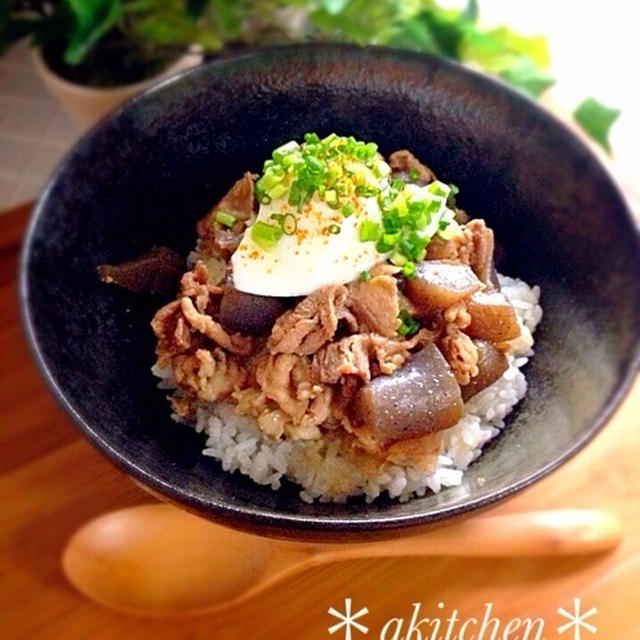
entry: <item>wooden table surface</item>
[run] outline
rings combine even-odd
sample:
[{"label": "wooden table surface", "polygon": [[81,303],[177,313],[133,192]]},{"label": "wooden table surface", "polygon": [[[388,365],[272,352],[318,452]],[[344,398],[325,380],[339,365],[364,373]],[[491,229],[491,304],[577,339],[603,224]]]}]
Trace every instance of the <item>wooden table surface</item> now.
[{"label": "wooden table surface", "polygon": [[[552,475],[491,510],[496,514],[530,509],[576,507],[609,509],[621,518],[625,532],[624,542],[615,552],[589,557],[502,560],[439,558],[354,561],[318,568],[283,584],[274,591],[225,614],[167,620],[137,618],[109,611],[84,599],[65,581],[58,558],[67,537],[89,518],[112,509],[149,502],[151,498],[92,448],[77,432],[46,390],[32,363],[23,338],[17,306],[15,277],[20,238],[29,207],[0,216],[0,453],[0,639],[182,639],[344,639],[344,628],[330,636],[328,627],[339,621],[327,613],[330,606],[342,610],[345,598],[352,598],[354,610],[367,606],[369,613],[358,620],[370,628],[367,636],[354,628],[352,640],[363,638],[461,640],[455,631],[446,637],[446,621],[456,612],[459,620],[483,617],[490,606],[490,616],[498,619],[500,634],[491,634],[491,625],[481,640],[523,639],[524,619],[543,618],[544,635],[529,634],[530,638],[578,640],[573,629],[557,630],[567,620],[556,611],[560,607],[572,611],[577,597],[583,610],[598,609],[584,620],[597,628],[596,634],[583,627],[582,638],[601,640],[638,640],[640,635],[640,389],[638,382],[605,429],[578,455]],[[441,618],[440,632],[423,624],[418,632],[409,633],[410,614],[419,607],[419,617]],[[466,640],[480,640],[479,635],[467,633]]]}]

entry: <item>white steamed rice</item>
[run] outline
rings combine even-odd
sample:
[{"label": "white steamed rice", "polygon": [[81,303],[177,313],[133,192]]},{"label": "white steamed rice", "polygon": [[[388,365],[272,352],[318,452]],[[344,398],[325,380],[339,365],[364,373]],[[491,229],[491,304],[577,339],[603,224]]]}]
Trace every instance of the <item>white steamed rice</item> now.
[{"label": "white steamed rice", "polygon": [[[225,472],[241,472],[257,483],[278,490],[284,477],[303,487],[299,495],[305,502],[322,501],[345,502],[349,496],[363,495],[368,503],[384,492],[402,502],[430,491],[437,492],[443,488],[461,485],[464,469],[480,455],[482,447],[504,427],[504,419],[526,392],[527,384],[521,369],[533,354],[533,339],[531,335],[543,315],[539,303],[540,290],[514,278],[499,276],[502,291],[513,305],[522,329],[521,336],[514,341],[508,354],[509,366],[500,379],[470,399],[465,406],[465,413],[458,423],[444,432],[444,447],[434,468],[428,473],[390,463],[374,477],[367,477],[341,453],[337,441],[274,441],[260,431],[251,417],[236,415],[230,402],[201,403],[197,411],[195,429],[207,435],[206,445],[203,454],[219,460]],[[155,369],[154,373],[163,378],[160,387],[173,388],[170,372]]]}]

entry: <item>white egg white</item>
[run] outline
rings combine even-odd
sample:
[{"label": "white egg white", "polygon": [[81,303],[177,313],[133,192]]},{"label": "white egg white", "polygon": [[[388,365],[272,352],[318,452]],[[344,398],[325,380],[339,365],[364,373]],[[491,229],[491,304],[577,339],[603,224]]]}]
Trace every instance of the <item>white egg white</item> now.
[{"label": "white egg white", "polygon": [[[260,295],[288,297],[308,295],[320,287],[330,284],[344,284],[357,278],[359,275],[387,257],[375,250],[375,242],[362,242],[359,238],[359,226],[364,219],[380,222],[381,214],[376,197],[354,199],[355,213],[345,218],[340,211],[332,209],[316,195],[300,211],[288,205],[285,199],[275,200],[267,205],[261,205],[257,219],[269,224],[277,224],[271,216],[292,214],[296,219],[295,231],[289,235],[282,235],[273,249],[263,250],[251,237],[251,229],[246,229],[242,242],[231,257],[234,286],[241,291]],[[336,230],[336,224],[340,229],[339,233],[330,233]]]}]

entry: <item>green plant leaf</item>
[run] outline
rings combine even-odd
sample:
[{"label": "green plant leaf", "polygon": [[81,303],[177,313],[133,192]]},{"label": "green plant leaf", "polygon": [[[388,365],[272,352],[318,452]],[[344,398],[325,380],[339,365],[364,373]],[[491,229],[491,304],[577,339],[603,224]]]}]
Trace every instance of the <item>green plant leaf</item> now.
[{"label": "green plant leaf", "polygon": [[310,20],[315,29],[317,36],[325,39],[354,42],[360,44],[385,44],[389,42],[391,27],[397,18],[405,9],[394,0],[349,0],[339,14],[331,14],[324,8],[320,8],[309,15]]},{"label": "green plant leaf", "polygon": [[550,87],[555,84],[555,80],[546,69],[541,68],[530,59],[525,57],[517,58],[509,67],[502,70],[499,74],[504,80],[517,87],[532,97],[537,97]]},{"label": "green plant leaf", "polygon": [[185,0],[185,9],[187,14],[196,22],[203,14],[208,4],[208,0]]},{"label": "green plant leaf", "polygon": [[212,17],[222,36],[226,39],[235,39],[239,37],[242,29],[243,17],[242,9],[239,3],[232,0],[209,0]]},{"label": "green plant leaf", "polygon": [[436,38],[427,24],[419,17],[415,17],[397,26],[389,44],[435,55],[443,55],[442,50]]},{"label": "green plant leaf", "polygon": [[478,29],[468,30],[460,49],[460,55],[462,59],[473,61],[489,71],[500,73],[514,64],[514,62],[523,57],[530,59],[533,63],[542,68],[546,68],[549,63],[549,54],[545,36],[523,36],[512,31],[504,26],[489,30],[482,30]]},{"label": "green plant leaf", "polygon": [[67,6],[73,17],[74,23],[73,32],[64,54],[65,63],[72,65],[79,64],[84,58],[88,52],[117,22],[122,13],[122,8],[120,0],[66,0]]},{"label": "green plant leaf", "polygon": [[478,20],[479,9],[477,0],[468,0],[467,5],[460,15],[461,19],[467,22],[474,23]]},{"label": "green plant leaf", "polygon": [[345,8],[349,2],[349,0],[320,0],[320,6],[331,15],[336,15],[342,12]]},{"label": "green plant leaf", "polygon": [[460,46],[465,36],[469,29],[469,23],[463,18],[461,12],[453,11],[440,10],[425,12],[421,15],[423,20],[430,30],[438,43],[443,55],[456,59],[460,58]]},{"label": "green plant leaf", "polygon": [[584,100],[573,112],[574,119],[589,136],[606,150],[610,152],[609,134],[611,127],[622,112],[618,109],[610,108],[597,101],[596,99],[589,97]]},{"label": "green plant leaf", "polygon": [[393,44],[440,55],[460,60],[460,46],[469,30],[474,28],[473,25],[475,20],[472,6],[470,12],[451,9],[442,9],[436,6],[432,6],[407,20],[402,21],[397,27],[393,40]]}]

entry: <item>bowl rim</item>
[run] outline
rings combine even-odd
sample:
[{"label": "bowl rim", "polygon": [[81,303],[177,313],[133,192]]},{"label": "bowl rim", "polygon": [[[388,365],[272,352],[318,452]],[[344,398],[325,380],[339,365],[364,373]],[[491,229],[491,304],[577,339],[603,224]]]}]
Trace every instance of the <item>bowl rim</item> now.
[{"label": "bowl rim", "polygon": [[636,244],[640,253],[640,227],[609,169],[588,146],[558,118],[530,98],[497,79],[450,60],[431,55],[398,48],[330,43],[313,43],[263,47],[207,62],[194,68],[176,73],[125,102],[85,132],[60,161],[52,173],[33,207],[24,235],[18,266],[18,297],[23,330],[32,358],[51,393],[70,417],[75,428],[114,464],[156,497],[212,520],[238,528],[276,537],[296,537],[303,533],[332,538],[342,536],[386,534],[397,529],[442,523],[458,516],[471,515],[520,491],[549,474],[575,455],[600,432],[613,415],[630,389],[640,368],[640,342],[637,342],[613,384],[613,390],[596,417],[577,440],[547,464],[519,480],[476,498],[468,498],[461,504],[439,505],[426,512],[386,515],[353,513],[348,516],[280,513],[255,505],[238,507],[219,501],[203,500],[147,471],[112,445],[91,426],[69,401],[59,384],[42,350],[30,308],[30,292],[28,277],[32,247],[39,223],[44,214],[50,193],[68,164],[73,160],[74,152],[107,122],[117,118],[133,104],[146,100],[155,93],[188,77],[237,63],[242,60],[279,55],[279,51],[297,49],[302,52],[325,51],[337,56],[357,54],[372,60],[377,56],[387,56],[396,61],[426,60],[450,73],[472,76],[487,87],[510,94],[509,98],[517,100],[538,111],[538,115],[561,129],[574,141],[605,176],[622,204],[621,214],[634,230]]}]

